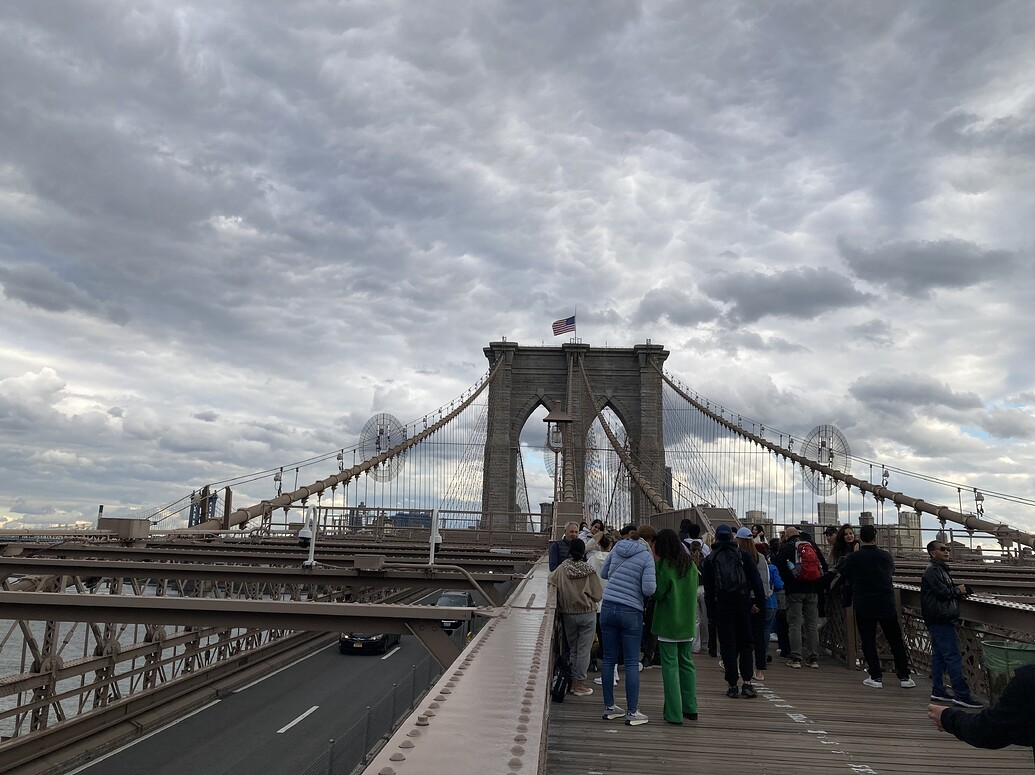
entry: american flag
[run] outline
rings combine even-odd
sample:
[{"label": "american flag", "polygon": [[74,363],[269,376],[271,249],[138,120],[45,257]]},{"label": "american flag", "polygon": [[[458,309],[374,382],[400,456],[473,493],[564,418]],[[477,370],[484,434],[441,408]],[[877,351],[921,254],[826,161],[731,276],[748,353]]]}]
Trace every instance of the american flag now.
[{"label": "american flag", "polygon": [[564,319],[555,320],[552,326],[554,336],[560,335],[566,333],[576,331],[575,319],[575,315]]}]

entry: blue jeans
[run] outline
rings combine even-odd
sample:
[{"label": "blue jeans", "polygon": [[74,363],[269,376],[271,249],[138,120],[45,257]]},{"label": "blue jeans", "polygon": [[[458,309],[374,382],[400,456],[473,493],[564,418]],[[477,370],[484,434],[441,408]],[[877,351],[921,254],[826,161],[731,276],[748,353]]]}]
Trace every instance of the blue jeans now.
[{"label": "blue jeans", "polygon": [[932,651],[931,666],[932,684],[932,693],[945,693],[944,673],[948,672],[954,693],[961,698],[971,697],[970,689],[963,675],[962,662],[955,625],[949,624],[927,624],[930,636]]},{"label": "blue jeans", "polygon": [[628,712],[637,710],[640,684],[638,666],[641,639],[643,628],[643,612],[630,606],[605,600],[601,606],[600,621],[603,654],[601,672],[601,681],[605,706],[610,707],[614,705],[614,672],[618,653],[622,652],[624,656],[625,676],[625,692]]}]

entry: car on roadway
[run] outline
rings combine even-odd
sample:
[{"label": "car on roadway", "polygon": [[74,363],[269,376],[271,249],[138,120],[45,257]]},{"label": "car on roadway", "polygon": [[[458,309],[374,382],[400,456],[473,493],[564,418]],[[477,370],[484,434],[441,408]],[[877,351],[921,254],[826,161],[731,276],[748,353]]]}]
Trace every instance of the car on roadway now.
[{"label": "car on roadway", "polygon": [[[434,604],[437,606],[460,607],[475,607],[472,591],[464,590],[444,590]],[[440,621],[443,629],[452,631],[459,628],[464,624],[464,620],[458,620],[444,619]]]},{"label": "car on roadway", "polygon": [[398,633],[373,633],[351,632],[340,632],[338,645],[340,654],[351,653],[366,653],[370,652],[386,654],[391,647],[400,643],[401,637]]}]

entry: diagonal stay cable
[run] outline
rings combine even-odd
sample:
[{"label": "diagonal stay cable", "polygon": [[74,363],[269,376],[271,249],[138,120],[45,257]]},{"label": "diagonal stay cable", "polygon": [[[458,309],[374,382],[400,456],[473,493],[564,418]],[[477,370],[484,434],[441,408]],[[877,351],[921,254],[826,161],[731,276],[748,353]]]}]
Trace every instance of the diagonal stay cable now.
[{"label": "diagonal stay cable", "polygon": [[[596,415],[612,447],[637,486],[658,513],[673,511],[672,507],[657,491],[633,462],[629,454],[622,448],[603,415],[602,410],[598,409]],[[593,392],[584,367],[580,362],[580,370],[588,396],[593,396]]]},{"label": "diagonal stay cable", "polygon": [[978,530],[995,536],[1001,540],[1012,540],[1035,549],[1035,535],[1000,523],[995,523],[942,506],[930,503],[850,475],[829,466],[822,465],[815,461],[747,431],[713,412],[688,395],[673,380],[654,364],[651,364],[666,383],[684,399],[715,422],[747,440],[772,452],[819,473],[865,492],[869,492],[878,500],[887,499],[898,505],[904,505],[919,513],[925,513],[962,525],[970,530]]},{"label": "diagonal stay cable", "polygon": [[[248,507],[239,509],[230,514],[228,522],[230,526],[244,523],[255,517],[271,512],[277,508],[289,506],[298,501],[304,503],[310,496],[319,494],[328,489],[348,481],[373,468],[405,452],[444,427],[473,403],[493,379],[504,359],[500,359],[486,378],[472,393],[467,399],[435,423],[411,438],[406,439],[385,452],[325,479]],[[182,532],[214,531],[222,528],[222,520],[208,520]]]}]

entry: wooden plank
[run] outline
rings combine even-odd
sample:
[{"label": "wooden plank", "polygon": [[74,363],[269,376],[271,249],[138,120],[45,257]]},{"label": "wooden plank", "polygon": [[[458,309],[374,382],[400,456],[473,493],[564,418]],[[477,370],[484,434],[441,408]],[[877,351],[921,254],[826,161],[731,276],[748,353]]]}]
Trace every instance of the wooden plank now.
[{"label": "wooden plank", "polygon": [[[754,700],[726,698],[724,677],[716,659],[696,654],[700,720],[678,726],[665,723],[661,715],[663,699],[660,668],[641,671],[640,710],[650,715],[650,723],[636,727],[602,719],[603,699],[599,685],[589,698],[568,697],[564,703],[550,705],[546,772],[550,775],[663,775],[702,772],[717,775],[839,773],[998,775],[1032,771],[1032,750],[1016,747],[995,751],[975,749],[934,728],[926,715],[930,688],[930,678],[916,676],[917,688],[902,689],[892,674],[885,674],[885,689],[872,689],[861,684],[867,673],[846,670],[841,662],[822,658],[820,670],[792,670],[779,659],[770,666],[765,683],[755,683],[760,695]],[[625,708],[624,684],[616,686],[616,702]]]}]

